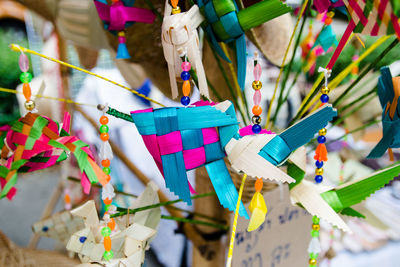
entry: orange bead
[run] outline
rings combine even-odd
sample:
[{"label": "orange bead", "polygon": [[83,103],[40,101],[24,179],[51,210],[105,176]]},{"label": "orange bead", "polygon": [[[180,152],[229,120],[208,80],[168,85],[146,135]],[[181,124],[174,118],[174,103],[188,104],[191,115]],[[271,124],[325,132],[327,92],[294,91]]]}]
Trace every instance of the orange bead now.
[{"label": "orange bead", "polygon": [[112,199],[107,198],[106,197],[103,201],[105,205],[110,205],[112,203]]},{"label": "orange bead", "polygon": [[255,188],[257,192],[261,192],[263,186],[263,182],[261,178],[258,178],[255,183]]},{"label": "orange bead", "polygon": [[23,94],[25,97],[28,102],[31,98],[31,89],[29,83],[23,83]]},{"label": "orange bead", "polygon": [[101,133],[100,135],[100,139],[103,141],[105,141],[109,140],[109,134],[107,133]]},{"label": "orange bead", "polygon": [[71,203],[71,199],[69,195],[70,194],[66,194],[64,197],[64,202],[67,204]]},{"label": "orange bead", "polygon": [[257,105],[252,108],[252,113],[257,116],[261,115],[262,111],[262,108],[259,106]]},{"label": "orange bead", "polygon": [[112,230],[116,229],[115,228],[115,224],[116,225],[115,221],[112,217],[110,220],[110,222],[108,222],[107,226]]},{"label": "orange bead", "polygon": [[111,176],[109,175],[106,176],[106,181],[109,182],[111,180]]},{"label": "orange bead", "polygon": [[110,236],[105,236],[104,239],[104,247],[106,251],[110,251],[111,249],[111,240]]},{"label": "orange bead", "polygon": [[103,115],[103,116],[100,117],[100,120],[99,120],[102,125],[104,125],[108,123],[109,121],[108,117]]},{"label": "orange bead", "polygon": [[109,167],[110,165],[110,160],[108,159],[104,159],[106,160],[102,160],[101,163],[103,167]]},{"label": "orange bead", "polygon": [[332,22],[332,18],[330,17],[326,17],[325,22],[323,22],[327,25],[330,25]]},{"label": "orange bead", "polygon": [[186,82],[185,80],[182,87],[183,95],[185,96],[189,96],[191,89],[190,83],[187,79]]},{"label": "orange bead", "polygon": [[176,8],[178,4],[179,0],[171,0],[171,4],[173,8]]}]

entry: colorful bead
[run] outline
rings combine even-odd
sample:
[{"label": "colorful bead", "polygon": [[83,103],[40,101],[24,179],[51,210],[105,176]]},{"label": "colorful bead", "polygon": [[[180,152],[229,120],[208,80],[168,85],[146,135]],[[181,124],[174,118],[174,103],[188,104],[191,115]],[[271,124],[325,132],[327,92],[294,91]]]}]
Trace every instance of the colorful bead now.
[{"label": "colorful bead", "polygon": [[111,180],[111,176],[109,175],[106,176],[106,181],[109,182]]},{"label": "colorful bead", "polygon": [[321,102],[323,103],[327,103],[329,100],[329,96],[326,94],[322,94],[320,98]]},{"label": "colorful bead", "polygon": [[100,117],[100,120],[99,120],[102,125],[108,124],[109,120],[108,117],[103,115],[103,116]]},{"label": "colorful bead", "polygon": [[329,94],[330,93],[330,89],[329,88],[324,86],[323,88],[322,86],[321,93],[324,94]]},{"label": "colorful bead", "polygon": [[313,266],[315,266],[317,264],[317,260],[315,259],[309,259],[309,264]]},{"label": "colorful bead", "polygon": [[182,105],[186,106],[189,105],[190,101],[190,98],[187,96],[183,96],[181,99],[181,101]]},{"label": "colorful bead", "polygon": [[104,226],[106,227],[103,227],[101,231],[101,235],[104,237],[112,235],[111,234],[111,230],[108,226]]},{"label": "colorful bead", "polygon": [[20,81],[23,83],[27,83],[31,82],[32,78],[32,74],[28,72],[24,72],[20,74]]},{"label": "colorful bead", "polygon": [[111,250],[109,251],[105,251],[103,255],[104,260],[108,261],[112,259],[114,255],[113,251]]},{"label": "colorful bead", "polygon": [[313,224],[312,226],[312,230],[319,231],[320,229],[320,225],[318,224]]},{"label": "colorful bead", "polygon": [[261,178],[257,178],[256,182],[255,183],[255,188],[256,192],[261,192],[261,191],[263,187],[263,180]]},{"label": "colorful bead", "polygon": [[109,167],[110,165],[110,160],[109,159],[105,159],[101,161],[102,166],[105,167]]},{"label": "colorful bead", "polygon": [[24,106],[28,111],[32,111],[35,107],[35,102],[31,100],[28,100],[30,101],[26,101],[24,104]]},{"label": "colorful bead", "polygon": [[316,183],[321,183],[323,180],[323,176],[319,175],[316,175],[314,179]]},{"label": "colorful bead", "polygon": [[46,232],[50,229],[46,226],[43,226],[42,229],[43,232]]},{"label": "colorful bead", "polygon": [[181,13],[181,10],[179,6],[177,6],[177,7],[172,9],[172,14],[175,15],[173,14],[177,14]]},{"label": "colorful bead", "polygon": [[102,171],[103,169],[103,171],[106,175],[110,174],[111,169],[109,168],[111,167],[103,167]]},{"label": "colorful bead", "polygon": [[314,252],[310,253],[309,252],[309,257],[312,258],[316,259],[317,257],[318,259],[318,253],[312,253]]},{"label": "colorful bead", "polygon": [[31,98],[31,89],[29,83],[23,83],[23,89],[22,87],[24,98],[25,96],[26,101],[29,101]]},{"label": "colorful bead", "polygon": [[100,128],[100,132],[103,133],[107,133],[109,131],[109,127],[106,125],[101,125]]},{"label": "colorful bead", "polygon": [[322,175],[323,173],[323,169],[322,168],[318,168],[315,170],[315,174],[318,175]]},{"label": "colorful bead", "polygon": [[311,236],[314,237],[319,237],[319,231],[311,230]]},{"label": "colorful bead", "polygon": [[107,237],[104,237],[104,242],[103,240],[104,244],[104,247],[106,251],[111,251],[111,238],[109,236],[105,236]]},{"label": "colorful bead", "polygon": [[27,55],[23,53],[21,53],[19,59],[19,66],[22,72],[27,72],[29,69],[29,61]]},{"label": "colorful bead", "polygon": [[262,120],[260,116],[255,115],[255,116],[252,117],[252,123],[255,124],[260,124]]},{"label": "colorful bead", "polygon": [[252,108],[252,113],[257,116],[261,115],[262,111],[262,108],[259,106],[257,105]]},{"label": "colorful bead", "polygon": [[112,199],[106,198],[103,200],[103,203],[106,205],[110,205],[112,203]]},{"label": "colorful bead", "polygon": [[252,129],[253,133],[257,134],[261,132],[262,128],[260,125],[256,124],[255,123],[252,127]]},{"label": "colorful bead", "polygon": [[109,134],[107,133],[101,133],[100,135],[100,139],[103,141],[108,141],[109,139]]},{"label": "colorful bead", "polygon": [[87,237],[83,236],[82,235],[79,239],[80,243],[84,243],[87,239]]},{"label": "colorful bead", "polygon": [[317,168],[322,168],[323,166],[323,161],[316,161],[315,164]]},{"label": "colorful bead", "polygon": [[189,96],[191,89],[190,83],[187,79],[186,81],[184,81],[182,88],[183,95],[187,97]]},{"label": "colorful bead", "polygon": [[183,71],[181,74],[181,79],[185,81],[189,80],[190,78],[190,73],[187,71]]},{"label": "colorful bead", "polygon": [[313,224],[319,224],[320,222],[320,218],[316,216],[313,216],[312,219]]},{"label": "colorful bead", "polygon": [[319,135],[324,135],[322,136],[326,135],[327,131],[326,128],[321,128],[323,129],[319,130]]},{"label": "colorful bead", "polygon": [[183,63],[182,61],[181,68],[183,71],[190,71],[191,67],[191,66],[190,62],[184,61]]},{"label": "colorful bead", "polygon": [[111,230],[114,230],[116,225],[115,221],[112,217],[109,222],[108,221],[107,225]]},{"label": "colorful bead", "polygon": [[261,76],[262,71],[261,66],[258,62],[254,67],[253,73],[254,77],[254,80],[259,81]]},{"label": "colorful bead", "polygon": [[256,90],[253,96],[253,101],[255,106],[259,106],[261,102],[261,91],[258,90],[257,92]]},{"label": "colorful bead", "polygon": [[256,80],[252,82],[252,88],[255,90],[260,90],[262,87],[262,82],[258,80]]},{"label": "colorful bead", "polygon": [[319,135],[317,139],[318,143],[325,143],[326,141],[326,137],[322,135],[320,137]]}]

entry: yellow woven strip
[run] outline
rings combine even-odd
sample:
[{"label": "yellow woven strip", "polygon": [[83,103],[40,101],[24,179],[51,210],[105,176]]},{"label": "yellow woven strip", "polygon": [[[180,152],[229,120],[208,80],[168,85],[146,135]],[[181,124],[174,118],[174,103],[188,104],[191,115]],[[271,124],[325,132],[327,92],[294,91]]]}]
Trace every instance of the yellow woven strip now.
[{"label": "yellow woven strip", "polygon": [[[80,105],[88,106],[96,108],[97,106],[97,105],[85,103],[76,102],[70,99],[60,98],[54,97],[37,94],[35,95],[31,95],[34,96],[37,98],[42,98],[59,101],[62,102],[73,104]],[[0,88],[0,91],[3,92],[17,94],[21,94],[23,93],[12,89],[2,88]]]},{"label": "yellow woven strip", "polygon": [[[300,13],[299,14],[298,18],[287,47],[285,53],[282,63],[280,67],[280,72],[276,81],[276,82],[273,95],[271,99],[270,104],[268,108],[266,123],[264,128],[268,129],[269,127],[270,118],[272,109],[273,103],[276,97],[277,89],[278,89],[280,80],[283,73],[284,68],[287,57],[293,40],[301,19],[302,18],[308,4],[309,0],[305,0]],[[283,90],[283,89],[284,88],[280,89]]]},{"label": "yellow woven strip", "polygon": [[16,44],[11,44],[10,47],[13,51],[19,52],[23,52],[28,53],[39,56],[46,59],[57,63],[68,67],[85,73],[104,80],[122,88],[129,91],[134,94],[147,100],[160,106],[164,107],[166,106],[162,104],[157,101],[137,92],[137,91],[118,83],[107,78],[94,73],[89,71],[73,65],[53,58],[47,56],[32,50],[23,47]]},{"label": "yellow woven strip", "polygon": [[247,176],[247,174],[244,174],[242,179],[241,186],[240,185],[238,200],[236,206],[235,215],[232,227],[232,231],[229,248],[227,260],[226,267],[230,267],[232,263],[233,249],[234,248],[235,234],[236,230],[239,211],[242,195],[244,188],[245,183]]},{"label": "yellow woven strip", "polygon": [[[348,75],[351,72],[352,68],[364,59],[390,37],[391,36],[383,36],[380,38],[372,45],[355,61],[354,61],[348,66],[338,75],[328,84],[328,88],[331,90],[335,89]],[[301,114],[302,117],[308,109],[320,99],[321,93],[318,93],[313,100],[309,102],[309,103],[306,107]],[[319,86],[317,85],[321,82],[317,80],[312,89],[309,94],[316,88],[314,86]],[[319,106],[318,104],[313,107],[312,111],[317,110]],[[322,76],[323,78],[323,73]]]}]

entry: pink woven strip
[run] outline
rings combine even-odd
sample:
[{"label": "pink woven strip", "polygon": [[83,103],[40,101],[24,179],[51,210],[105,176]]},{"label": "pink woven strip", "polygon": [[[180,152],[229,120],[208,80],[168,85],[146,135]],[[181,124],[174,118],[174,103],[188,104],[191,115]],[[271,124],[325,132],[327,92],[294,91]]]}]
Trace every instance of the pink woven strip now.
[{"label": "pink woven strip", "polygon": [[69,133],[70,131],[70,127],[71,117],[69,113],[67,112],[64,113],[63,124],[62,129]]},{"label": "pink woven strip", "polygon": [[163,174],[163,170],[161,157],[159,148],[158,146],[157,137],[154,133],[154,135],[142,135],[142,138],[144,142],[146,147],[152,156],[155,161],[157,166],[161,173],[162,174]]},{"label": "pink woven strip", "polygon": [[340,54],[347,42],[347,41],[349,38],[356,25],[355,24],[353,20],[351,20],[348,25],[337,47],[335,51],[326,68],[331,70],[333,66],[338,58]]},{"label": "pink woven strip", "polygon": [[398,20],[399,20],[397,16],[394,15],[394,13],[392,13],[391,16],[392,23],[398,39],[400,40],[400,26]]},{"label": "pink woven strip", "polygon": [[196,168],[206,163],[206,157],[204,147],[200,147],[198,148],[187,150],[183,150],[183,156],[186,169],[189,170]]},{"label": "pink woven strip", "polygon": [[[239,134],[242,136],[252,135],[254,134],[252,130],[252,125],[251,125],[244,127],[240,129],[239,130]],[[275,134],[274,132],[264,129],[262,129],[260,133],[261,134]]]},{"label": "pink woven strip", "polygon": [[355,0],[349,0],[349,4],[353,9],[355,13],[356,13],[360,20],[360,22],[364,25],[362,26],[366,26],[368,22],[368,20],[364,15],[363,11],[359,5]]},{"label": "pink woven strip", "polygon": [[149,108],[147,109],[139,110],[131,111],[131,114],[140,113],[144,113],[153,112],[153,108]]},{"label": "pink woven strip", "polygon": [[89,194],[91,186],[91,184],[86,174],[83,172],[81,176],[81,185],[85,194]]},{"label": "pink woven strip", "polygon": [[[14,187],[12,187],[9,191],[6,196],[9,200],[12,200],[15,195],[17,191],[18,190]],[[5,179],[0,177],[0,184],[2,190],[6,184],[7,183]]]},{"label": "pink woven strip", "polygon": [[219,137],[216,129],[214,128],[206,128],[202,129],[203,140],[203,144],[205,145],[217,142],[219,141]]},{"label": "pink woven strip", "polygon": [[158,136],[157,137],[160,153],[161,155],[165,155],[175,153],[183,150],[182,140],[180,131],[175,131],[164,135]]}]

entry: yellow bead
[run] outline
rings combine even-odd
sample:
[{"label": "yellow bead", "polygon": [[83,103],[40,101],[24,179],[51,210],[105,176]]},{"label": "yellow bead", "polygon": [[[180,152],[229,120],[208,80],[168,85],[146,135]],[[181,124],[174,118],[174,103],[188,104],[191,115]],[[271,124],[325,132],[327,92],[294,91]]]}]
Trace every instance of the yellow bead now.
[{"label": "yellow bead", "polygon": [[318,175],[323,175],[323,169],[322,168],[318,168],[315,170],[315,174]]},{"label": "yellow bead", "polygon": [[177,6],[177,7],[172,9],[172,14],[177,14],[181,13],[181,10],[179,6]]},{"label": "yellow bead", "polygon": [[321,93],[324,94],[329,94],[330,93],[330,89],[329,88],[324,86],[321,90]]},{"label": "yellow bead", "polygon": [[315,259],[309,259],[309,264],[312,265],[316,265],[317,264],[317,260]]},{"label": "yellow bead", "polygon": [[125,36],[125,32],[123,31],[119,31],[118,34],[119,37],[124,37]]},{"label": "yellow bead", "polygon": [[262,87],[262,82],[260,81],[253,81],[252,86],[253,89],[256,90],[260,90]]},{"label": "yellow bead", "polygon": [[331,11],[327,13],[327,16],[331,18],[336,14],[332,11]]},{"label": "yellow bead", "polygon": [[24,103],[25,108],[29,111],[32,111],[35,107],[35,102],[31,100],[27,101]]},{"label": "yellow bead", "polygon": [[319,135],[321,136],[325,136],[327,132],[326,128],[322,128],[324,129],[319,130]]},{"label": "yellow bead", "polygon": [[312,230],[319,231],[320,229],[320,225],[318,224],[313,224],[312,226]]}]

